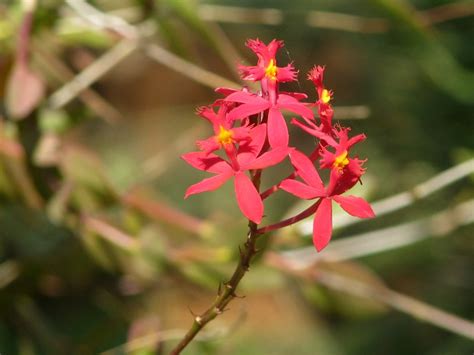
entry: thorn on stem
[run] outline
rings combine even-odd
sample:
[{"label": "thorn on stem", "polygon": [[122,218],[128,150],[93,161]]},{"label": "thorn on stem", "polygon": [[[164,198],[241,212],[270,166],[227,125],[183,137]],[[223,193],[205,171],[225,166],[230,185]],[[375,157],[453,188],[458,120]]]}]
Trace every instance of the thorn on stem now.
[{"label": "thorn on stem", "polygon": [[188,306],[188,309],[192,316],[196,318],[197,317],[196,313],[194,313],[192,309]]}]

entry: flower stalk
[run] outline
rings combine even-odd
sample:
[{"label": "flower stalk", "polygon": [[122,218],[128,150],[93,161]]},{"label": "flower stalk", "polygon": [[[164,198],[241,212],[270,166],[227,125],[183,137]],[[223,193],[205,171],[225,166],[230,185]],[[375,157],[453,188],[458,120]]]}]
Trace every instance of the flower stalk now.
[{"label": "flower stalk", "polygon": [[[206,311],[199,315],[195,316],[192,326],[181,340],[170,353],[172,355],[178,355],[184,350],[195,337],[207,324],[225,311],[228,304],[236,297],[236,290],[241,280],[249,270],[251,261],[258,251],[256,244],[259,233],[257,231],[257,224],[249,220],[249,229],[244,247],[239,249],[240,253],[239,261],[229,281],[223,283],[223,287],[219,287],[218,295],[215,301]],[[259,190],[261,170],[255,172],[252,179],[252,182],[257,190]]]},{"label": "flower stalk", "polygon": [[[236,201],[241,212],[249,221],[249,230],[244,248],[240,250],[239,262],[231,278],[224,285],[213,304],[204,313],[195,317],[193,325],[170,354],[179,354],[206,325],[224,311],[229,302],[234,298],[237,287],[249,268],[250,263],[257,251],[256,244],[258,237],[268,232],[289,226],[313,214],[313,243],[317,251],[322,251],[329,243],[332,233],[332,203],[338,203],[347,213],[360,218],[372,218],[374,214],[369,204],[360,197],[343,194],[359,182],[365,171],[363,165],[365,161],[351,155],[351,147],[365,139],[365,135],[348,136],[351,129],[332,124],[334,112],[331,105],[334,93],[325,87],[323,81],[325,67],[315,66],[308,74],[316,89],[317,98],[316,102],[303,102],[308,97],[305,93],[280,91],[280,83],[295,81],[298,73],[291,63],[282,67],[277,65],[276,53],[283,45],[283,41],[273,40],[267,45],[257,39],[248,41],[247,46],[258,56],[257,64],[252,66],[239,65],[243,80],[260,82],[261,91],[253,92],[245,87],[240,90],[229,88],[217,88],[217,92],[224,96],[209,106],[199,108],[196,113],[209,122],[213,129],[213,135],[204,140],[196,141],[199,151],[183,154],[181,158],[194,168],[213,174],[187,188],[185,198],[200,193],[216,190],[229,180],[233,181]],[[294,216],[276,223],[257,228],[264,218],[264,200],[280,189],[302,199],[315,201],[307,209]],[[297,115],[301,119],[292,118],[291,123],[316,139],[315,150],[308,156],[293,146],[283,111]],[[260,180],[263,170],[279,164],[288,157],[293,167],[293,173],[260,193]],[[318,170],[329,170],[329,181],[323,182]],[[317,105],[319,119],[314,117],[313,109]]]},{"label": "flower stalk", "polygon": [[323,199],[319,199],[319,200],[306,209],[294,216],[273,224],[259,228],[255,231],[259,235],[263,234],[279,229],[292,225],[312,215],[318,208],[322,200]]}]

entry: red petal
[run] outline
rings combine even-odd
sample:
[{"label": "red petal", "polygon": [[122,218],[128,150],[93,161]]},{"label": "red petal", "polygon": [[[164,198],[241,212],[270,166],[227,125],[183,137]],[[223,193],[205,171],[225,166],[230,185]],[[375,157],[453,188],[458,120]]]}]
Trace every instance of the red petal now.
[{"label": "red petal", "polygon": [[320,167],[324,169],[331,169],[333,166],[335,160],[338,155],[334,153],[331,152],[324,147],[325,148],[321,148],[320,157],[321,155],[320,163]]},{"label": "red petal", "polygon": [[[311,186],[305,184],[299,181],[291,179],[286,179],[281,182],[279,186],[282,190],[286,191],[300,198],[305,199],[313,199],[322,196],[321,191]],[[323,192],[324,195],[324,191]]]},{"label": "red petal", "polygon": [[331,137],[322,131],[322,129],[313,123],[309,121],[306,122],[312,127],[309,127],[305,125],[297,120],[293,118],[291,121],[291,123],[299,127],[308,133],[319,139],[324,141],[327,143],[332,146],[337,145],[336,141]]},{"label": "red petal", "polygon": [[198,140],[196,143],[200,150],[204,152],[205,154],[209,154],[214,151],[220,149],[220,146],[216,141],[215,137],[211,137],[205,140]]},{"label": "red petal", "polygon": [[194,194],[200,193],[202,192],[211,191],[215,190],[224,184],[232,175],[231,173],[226,173],[222,174],[219,174],[209,178],[207,178],[191,186],[186,190],[185,197],[186,198]]},{"label": "red petal", "polygon": [[349,149],[354,145],[357,143],[364,141],[366,138],[365,134],[359,134],[349,139],[347,143],[347,149]]},{"label": "red petal", "polygon": [[251,140],[250,133],[250,128],[247,126],[242,126],[240,127],[232,128],[233,136],[232,134],[232,139],[238,142],[243,141],[249,141]]},{"label": "red petal", "polygon": [[270,107],[270,103],[266,101],[263,102],[244,104],[241,105],[229,112],[230,113],[226,116],[229,120],[233,121],[237,119],[242,119],[258,113],[262,112]]},{"label": "red petal", "polygon": [[261,104],[269,102],[263,98],[249,92],[243,91],[237,91],[225,97],[225,101],[229,101],[233,102],[249,104]]},{"label": "red petal", "polygon": [[320,66],[318,65],[319,66],[314,66],[308,74],[308,80],[314,81],[313,82],[316,87],[322,87],[323,85],[323,80],[325,67]]},{"label": "red petal", "polygon": [[282,40],[278,40],[274,39],[268,44],[267,48],[269,59],[274,58],[275,58],[276,54],[277,51],[284,46],[284,42]]},{"label": "red petal", "polygon": [[275,57],[276,52],[282,45],[283,47],[283,42],[281,41],[272,40],[267,47],[263,42],[258,39],[252,40],[254,39],[250,39],[246,42],[246,46],[252,50],[256,54],[261,58],[263,58],[266,62]]},{"label": "red petal", "polygon": [[356,183],[360,181],[360,175],[355,175],[350,168],[348,170],[348,166],[351,165],[351,158],[348,163],[350,164],[344,169],[342,174],[336,169],[331,169],[329,183],[327,187],[327,191],[328,195],[333,196],[341,195],[342,194],[354,186]]},{"label": "red petal", "polygon": [[299,102],[298,100],[293,97],[288,95],[280,94],[278,97],[277,106],[281,108],[284,108],[288,110],[298,114],[304,117],[310,118],[314,118],[314,116],[313,111],[309,108],[303,103]]},{"label": "red petal", "polygon": [[285,67],[279,67],[277,71],[277,80],[280,82],[288,82],[296,80],[297,75],[297,71],[295,69],[292,64],[289,64]]},{"label": "red petal", "polygon": [[266,138],[266,124],[261,124],[251,129],[250,134],[250,139],[248,143],[246,142],[241,144],[238,149],[237,158],[240,164],[245,166],[247,164],[253,161],[261,151]]},{"label": "red petal", "polygon": [[263,214],[263,203],[259,194],[255,187],[248,176],[242,172],[238,172],[235,176],[234,185],[235,183],[235,191],[238,204],[240,209],[245,216],[250,220],[257,224],[260,224]]},{"label": "red petal", "polygon": [[238,69],[241,74],[243,80],[247,80],[256,81],[260,80],[265,76],[265,72],[264,68],[257,66],[248,66],[240,65],[239,64]]},{"label": "red petal", "polygon": [[204,152],[192,152],[190,153],[184,154],[180,157],[184,160],[189,164],[195,168],[203,171],[207,171],[213,173],[223,173],[232,170],[228,163],[218,156],[214,154],[207,154]]},{"label": "red petal", "polygon": [[371,207],[368,202],[361,198],[354,196],[350,195],[348,196],[333,196],[332,198],[348,213],[353,216],[361,218],[371,218],[376,217]]},{"label": "red petal", "polygon": [[219,87],[215,89],[215,92],[222,94],[222,95],[226,96],[241,90],[239,90],[232,88]]},{"label": "red petal", "polygon": [[196,109],[196,114],[206,119],[213,124],[217,124],[216,123],[218,120],[218,118],[215,112],[212,108],[213,107],[205,106],[201,106]]},{"label": "red petal", "polygon": [[281,90],[280,95],[285,95],[290,96],[294,98],[299,101],[307,98],[308,96],[304,93],[294,92],[290,92],[282,91]]},{"label": "red petal", "polygon": [[295,96],[291,94],[290,95],[282,93],[280,93],[277,100],[278,104],[301,104]]},{"label": "red petal", "polygon": [[283,116],[279,110],[275,108],[270,108],[268,116],[268,139],[271,147],[287,147],[289,140],[289,135],[287,126],[285,120]]},{"label": "red petal", "polygon": [[332,202],[330,198],[326,198],[322,200],[315,214],[313,225],[313,242],[318,252],[324,249],[330,241],[332,233]]},{"label": "red petal", "polygon": [[290,154],[290,159],[298,174],[307,184],[319,190],[323,190],[324,188],[322,181],[316,169],[310,159],[304,154],[294,149]]},{"label": "red petal", "polygon": [[256,169],[261,169],[278,164],[287,156],[290,151],[287,147],[277,147],[268,152],[263,154],[252,162],[246,165],[241,165],[243,170]]}]

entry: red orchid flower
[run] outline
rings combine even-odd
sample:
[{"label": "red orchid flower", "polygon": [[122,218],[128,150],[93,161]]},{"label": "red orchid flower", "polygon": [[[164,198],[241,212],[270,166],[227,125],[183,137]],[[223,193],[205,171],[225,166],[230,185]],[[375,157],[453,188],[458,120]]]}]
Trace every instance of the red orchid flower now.
[{"label": "red orchid flower", "polygon": [[185,154],[182,157],[186,162],[197,169],[214,173],[215,175],[191,186],[186,191],[185,198],[194,194],[215,190],[221,186],[228,180],[234,177],[234,184],[236,197],[239,208],[247,218],[255,223],[259,224],[263,216],[264,206],[259,193],[248,176],[244,171],[266,168],[280,163],[289,153],[290,149],[281,147],[270,150],[260,155],[265,142],[266,130],[266,124],[261,124],[250,130],[250,136],[251,140],[240,145],[233,156],[229,157],[230,162],[212,153],[196,152]]},{"label": "red orchid flower", "polygon": [[229,119],[240,119],[263,112],[268,109],[268,140],[271,147],[287,147],[289,142],[289,136],[287,124],[280,110],[285,109],[300,115],[308,119],[313,119],[313,111],[307,107],[302,103],[297,100],[307,96],[301,93],[297,97],[284,94],[278,94],[274,102],[257,95],[247,92],[239,91],[231,94],[225,98],[225,101],[230,102],[240,103],[240,105],[232,110],[228,115]]},{"label": "red orchid flower", "polygon": [[318,95],[318,99],[315,104],[318,106],[318,112],[322,125],[322,130],[325,132],[329,132],[332,127],[332,120],[334,112],[330,104],[331,99],[332,101],[333,94],[332,90],[327,90],[323,83],[324,73],[325,67],[319,65],[314,67],[308,74],[308,80],[311,80],[315,86]]},{"label": "red orchid flower", "polygon": [[[350,138],[347,136],[350,129],[338,126],[333,129],[333,135],[335,139],[329,136],[323,139],[328,145],[321,146],[320,153],[321,158],[319,166],[323,169],[331,169],[331,176],[328,188],[334,194],[340,194],[346,191],[355,185],[359,181],[361,176],[366,172],[362,165],[367,160],[361,160],[357,157],[349,157],[349,150],[357,143],[364,141],[366,137],[363,133]],[[328,147],[332,148],[334,152],[330,151]]]},{"label": "red orchid flower", "polygon": [[284,46],[283,41],[273,40],[267,45],[266,45],[258,39],[253,40],[248,40],[246,44],[258,57],[258,62],[256,66],[248,66],[240,65],[239,69],[244,80],[256,81],[260,81],[265,78],[271,81],[285,82],[294,81],[296,78],[297,73],[292,64],[289,64],[285,67],[277,67],[275,55],[277,51]]},{"label": "red orchid flower", "polygon": [[246,91],[231,92],[224,101],[237,103],[241,104],[229,114],[229,119],[242,119],[268,110],[268,117],[265,122],[268,123],[268,140],[271,147],[288,146],[289,139],[288,128],[280,109],[286,109],[308,118],[313,119],[313,112],[303,104],[298,101],[308,97],[304,94],[297,93],[291,94],[279,94],[278,89],[278,83],[296,80],[296,72],[291,63],[285,67],[277,67],[275,56],[277,52],[283,45],[283,41],[272,40],[267,46],[258,39],[254,40],[248,40],[246,44],[258,56],[258,62],[256,66],[240,66],[239,68],[243,75],[244,80],[260,81],[262,90],[261,95],[256,95]]},{"label": "red orchid flower", "polygon": [[233,106],[225,102],[221,102],[217,114],[212,107],[208,106],[199,107],[196,111],[198,115],[206,119],[212,124],[214,132],[213,136],[207,139],[197,141],[197,144],[200,149],[207,154],[222,148],[226,150],[233,150],[235,144],[250,140],[249,132],[250,128],[247,126],[233,127],[234,121],[229,119],[227,115],[230,107]]},{"label": "red orchid flower", "polygon": [[[311,199],[320,198],[319,205],[315,213],[313,225],[313,243],[318,251],[323,250],[329,242],[332,234],[332,201],[337,202],[348,214],[361,218],[371,218],[375,216],[374,212],[368,203],[362,198],[350,195],[348,196],[339,196],[348,189],[342,191],[334,188],[336,184],[330,182],[328,188],[325,188],[318,173],[310,159],[306,155],[296,150],[294,150],[289,153],[292,164],[303,182],[292,179],[283,180],[280,184],[280,188],[302,199]],[[339,179],[336,175],[332,174],[330,180]]]},{"label": "red orchid flower", "polygon": [[[366,139],[364,134],[349,137],[349,129],[332,124],[334,113],[331,103],[333,92],[325,87],[323,82],[325,67],[316,65],[307,76],[314,84],[318,98],[312,105],[302,101],[308,98],[304,93],[279,91],[279,83],[296,80],[297,73],[292,64],[282,67],[277,66],[276,53],[283,45],[282,41],[272,40],[268,45],[257,39],[248,40],[246,44],[259,58],[255,66],[239,66],[243,79],[260,82],[261,91],[253,94],[246,86],[240,90],[225,88],[215,89],[225,97],[210,106],[199,108],[197,113],[213,125],[214,135],[197,143],[201,151],[182,155],[183,159],[195,168],[215,174],[187,188],[185,197],[202,192],[215,190],[227,181],[233,178],[237,203],[242,212],[250,221],[258,224],[262,221],[264,207],[262,199],[281,189],[305,199],[318,199],[313,205],[299,214],[276,223],[256,229],[257,233],[264,233],[290,225],[314,213],[315,217],[313,240],[317,250],[322,250],[329,242],[332,232],[332,201],[340,204],[345,211],[354,216],[365,218],[373,217],[374,213],[368,203],[360,197],[342,195],[357,183],[365,172],[363,160],[350,156],[349,152],[355,144]],[[318,139],[318,144],[310,157],[289,147],[289,132],[282,110],[287,110],[300,116],[301,122],[293,118],[292,123]],[[258,182],[264,168],[278,164],[289,154],[295,170],[287,178],[260,194]],[[319,159],[319,168],[330,170],[328,184],[324,186],[314,164]],[[222,148],[225,153],[223,158],[212,152]],[[312,109],[316,105],[320,121],[316,121]],[[302,181],[294,180],[299,175]],[[235,127],[237,119],[240,123]]]},{"label": "red orchid flower", "polygon": [[[313,123],[308,121],[308,126],[294,119],[290,122],[300,127],[308,133],[319,139],[324,144],[320,144],[319,155],[321,157],[320,166],[323,169],[331,169],[331,176],[329,188],[337,194],[343,193],[352,187],[359,181],[365,170],[362,166],[365,160],[361,160],[356,157],[349,157],[349,150],[357,143],[364,141],[366,137],[363,133],[350,138],[348,136],[349,129],[339,126],[332,128],[332,135],[325,134],[320,127]],[[328,146],[335,150],[333,152],[329,150]]]},{"label": "red orchid flower", "polygon": [[321,149],[321,168],[324,168],[340,170],[344,169],[350,162],[348,155],[349,150],[356,144],[365,140],[366,138],[365,134],[359,134],[351,138],[348,135],[350,128],[338,126],[332,129],[334,138],[323,134],[321,136],[324,141],[336,151],[333,152],[329,151],[326,146]]}]

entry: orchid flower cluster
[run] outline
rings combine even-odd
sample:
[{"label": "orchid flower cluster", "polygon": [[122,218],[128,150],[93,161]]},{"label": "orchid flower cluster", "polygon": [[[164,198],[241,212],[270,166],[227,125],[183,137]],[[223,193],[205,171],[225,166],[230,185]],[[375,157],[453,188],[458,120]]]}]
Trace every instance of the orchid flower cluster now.
[{"label": "orchid flower cluster", "polygon": [[[228,180],[233,180],[237,203],[243,215],[256,225],[260,224],[264,215],[264,200],[277,190],[283,190],[299,198],[315,201],[309,208],[298,215],[278,223],[257,229],[259,234],[290,225],[314,213],[313,242],[319,252],[329,243],[332,232],[332,203],[336,201],[348,214],[361,218],[370,218],[375,216],[369,204],[362,198],[343,194],[359,182],[365,171],[363,165],[365,161],[351,155],[350,151],[354,145],[365,140],[365,135],[361,134],[349,137],[350,129],[333,123],[334,112],[331,104],[333,92],[325,87],[323,81],[325,67],[315,66],[307,75],[316,88],[317,98],[316,102],[303,102],[307,97],[305,93],[280,91],[279,84],[297,80],[297,72],[291,63],[283,67],[277,66],[276,53],[284,44],[279,40],[273,40],[267,45],[258,39],[247,41],[246,45],[256,54],[258,60],[255,66],[238,65],[243,80],[260,83],[260,91],[254,92],[245,87],[240,90],[225,88],[215,89],[223,96],[211,105],[199,108],[196,113],[212,125],[214,133],[208,139],[197,141],[198,151],[185,154],[181,157],[193,167],[214,174],[209,177],[189,187],[184,197],[203,192],[216,190]],[[316,139],[315,149],[309,156],[291,146],[288,127],[282,111],[288,111],[300,117],[291,119],[291,123]],[[280,163],[288,157],[295,171],[279,183],[265,191],[259,192],[262,170]],[[324,185],[317,168],[330,170],[328,182]],[[317,107],[318,117],[312,111]]]}]

